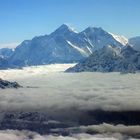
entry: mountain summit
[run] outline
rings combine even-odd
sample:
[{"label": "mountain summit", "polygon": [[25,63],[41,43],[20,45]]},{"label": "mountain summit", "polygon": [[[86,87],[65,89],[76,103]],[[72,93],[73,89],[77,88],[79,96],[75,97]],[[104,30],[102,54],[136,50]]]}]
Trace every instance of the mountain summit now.
[{"label": "mountain summit", "polygon": [[79,33],[76,31],[77,30],[72,27],[66,24],[62,24],[59,28],[55,30],[52,34],[61,33],[59,34],[70,32]]}]

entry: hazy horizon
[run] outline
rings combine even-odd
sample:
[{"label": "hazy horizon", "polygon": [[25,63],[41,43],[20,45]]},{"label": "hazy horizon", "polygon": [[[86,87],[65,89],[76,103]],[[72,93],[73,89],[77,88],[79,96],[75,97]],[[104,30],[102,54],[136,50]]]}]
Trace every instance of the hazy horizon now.
[{"label": "hazy horizon", "polygon": [[139,16],[140,10],[139,6],[140,2],[139,0],[132,1],[132,0],[123,0],[123,4],[121,0],[116,1],[108,0],[109,1],[103,0],[98,1],[94,0],[88,0],[86,1],[82,0],[78,0],[74,2],[71,0],[60,0],[59,2],[56,0],[39,0],[41,1],[33,0],[19,0],[0,0],[0,19],[1,17],[0,34],[1,38],[0,41],[0,47],[4,46],[7,44],[19,43],[27,39],[31,39],[35,36],[43,35],[45,34],[49,34],[57,28],[64,23],[67,23],[71,25],[79,31],[83,30],[89,26],[98,27],[102,27],[105,31],[111,32],[115,34],[122,35],[128,38],[138,36],[140,31],[139,26],[140,21]]}]

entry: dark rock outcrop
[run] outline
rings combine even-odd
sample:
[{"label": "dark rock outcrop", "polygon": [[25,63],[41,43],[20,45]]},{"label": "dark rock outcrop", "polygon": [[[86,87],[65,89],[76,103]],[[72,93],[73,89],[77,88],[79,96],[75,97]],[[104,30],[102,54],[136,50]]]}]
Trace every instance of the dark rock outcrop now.
[{"label": "dark rock outcrop", "polygon": [[16,88],[23,87],[21,86],[16,82],[11,82],[4,80],[0,79],[0,87],[1,89],[12,88]]},{"label": "dark rock outcrop", "polygon": [[[66,119],[65,116],[61,116],[61,118],[54,116],[48,116],[50,115],[46,112],[17,112],[13,111],[5,112],[0,112],[1,117],[0,120],[0,130],[10,129],[17,130],[28,130],[37,132],[41,134],[50,134],[54,133],[64,135],[69,135],[71,132],[72,131],[72,133],[77,133],[79,130],[79,126],[98,125],[104,123],[112,124],[113,125],[117,125],[122,124],[127,126],[140,125],[140,118],[139,120],[140,115],[140,111],[110,111],[96,110],[92,110],[90,111],[82,111],[82,116],[75,116],[78,118],[73,118],[73,116],[68,116],[70,117]],[[72,129],[68,129],[70,128],[74,128],[74,127],[78,129],[74,129],[74,132]]]}]

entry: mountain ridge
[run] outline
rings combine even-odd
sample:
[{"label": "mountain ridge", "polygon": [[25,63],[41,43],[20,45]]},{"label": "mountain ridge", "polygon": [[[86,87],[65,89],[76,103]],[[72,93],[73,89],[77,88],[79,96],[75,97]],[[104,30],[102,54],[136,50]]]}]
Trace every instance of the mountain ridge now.
[{"label": "mountain ridge", "polygon": [[111,46],[106,46],[99,50],[95,51],[92,55],[83,61],[79,63],[75,66],[66,70],[66,72],[85,72],[83,71],[92,72],[121,72],[126,73],[128,72],[133,73],[137,71],[140,71],[140,52],[135,50],[130,46],[126,46],[123,48],[119,50]]},{"label": "mountain ridge", "polygon": [[[31,40],[27,40],[23,41],[20,45],[18,45],[13,54],[8,60],[8,61],[12,67],[16,67],[21,66],[19,67],[34,65],[50,64],[55,63],[69,63],[78,62],[87,57],[91,55],[94,51],[99,49],[103,47],[103,46],[110,45],[115,46],[119,48],[123,47],[126,40],[122,43],[120,40],[120,42],[114,38],[111,34],[99,27],[89,27],[84,30],[80,32],[75,31],[73,28],[65,24],[63,24],[53,32],[51,34],[42,36],[35,37]],[[116,35],[118,38],[122,38],[120,37],[119,37]]]}]

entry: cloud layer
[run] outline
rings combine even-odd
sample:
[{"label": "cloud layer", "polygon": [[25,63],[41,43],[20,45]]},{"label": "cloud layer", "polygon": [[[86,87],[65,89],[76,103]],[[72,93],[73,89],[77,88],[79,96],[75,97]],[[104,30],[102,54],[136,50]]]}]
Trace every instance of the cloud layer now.
[{"label": "cloud layer", "polygon": [[14,43],[1,44],[0,43],[0,48],[15,48],[21,43],[17,42],[12,42]]},{"label": "cloud layer", "polygon": [[58,135],[60,136],[48,135],[41,135],[37,133],[28,131],[24,131],[10,130],[6,130],[4,131],[0,131],[0,139],[3,140],[124,140],[122,139],[129,140],[139,140],[137,139],[133,139],[135,138],[128,137],[119,133],[116,133],[112,135],[110,134],[104,134],[92,135],[84,133],[76,134],[77,135],[65,136]]},{"label": "cloud layer", "polygon": [[118,73],[79,73],[75,74],[67,73],[60,73],[57,71],[62,71],[72,65],[53,65],[49,66],[45,66],[33,67],[26,68],[22,70],[0,70],[0,77],[5,79],[19,82],[21,85],[26,86],[37,87],[35,88],[25,88],[17,90],[0,90],[0,107],[10,108],[32,108],[30,109],[37,108],[51,108],[60,109],[75,108],[81,110],[94,110],[98,109],[116,111],[121,111],[140,110],[140,101],[139,103],[140,95],[139,93],[140,89],[139,84],[140,74],[130,74],[122,75]]},{"label": "cloud layer", "polygon": [[[0,131],[0,139],[5,140],[22,140],[26,139],[39,140],[86,140],[98,140],[102,139],[113,140],[122,140],[127,137],[127,139],[132,139],[127,135],[135,135],[140,134],[140,125],[134,126],[116,125],[116,126],[107,124],[95,125],[91,124],[88,126],[79,126],[80,123],[84,125],[89,123],[94,122],[93,115],[89,115],[98,110],[108,112],[120,112],[122,113],[131,111],[140,112],[140,93],[139,95],[140,87],[140,76],[138,73],[134,74],[128,74],[122,75],[118,73],[79,73],[75,74],[62,72],[69,66],[63,65],[52,65],[50,66],[29,67],[22,70],[0,70],[0,76],[7,80],[15,80],[25,87],[17,90],[14,89],[0,90],[0,120],[4,119],[3,118],[5,113],[10,112],[14,113],[25,112],[38,112],[47,114],[50,118],[54,118],[50,121],[55,121],[67,123],[74,123],[74,125],[78,125],[77,130],[82,133],[66,137],[62,136],[54,136],[52,135],[42,136],[36,133],[31,132],[27,131],[16,131],[12,130]],[[94,135],[84,134],[88,132],[88,131],[101,133],[103,134],[98,135]]]}]

